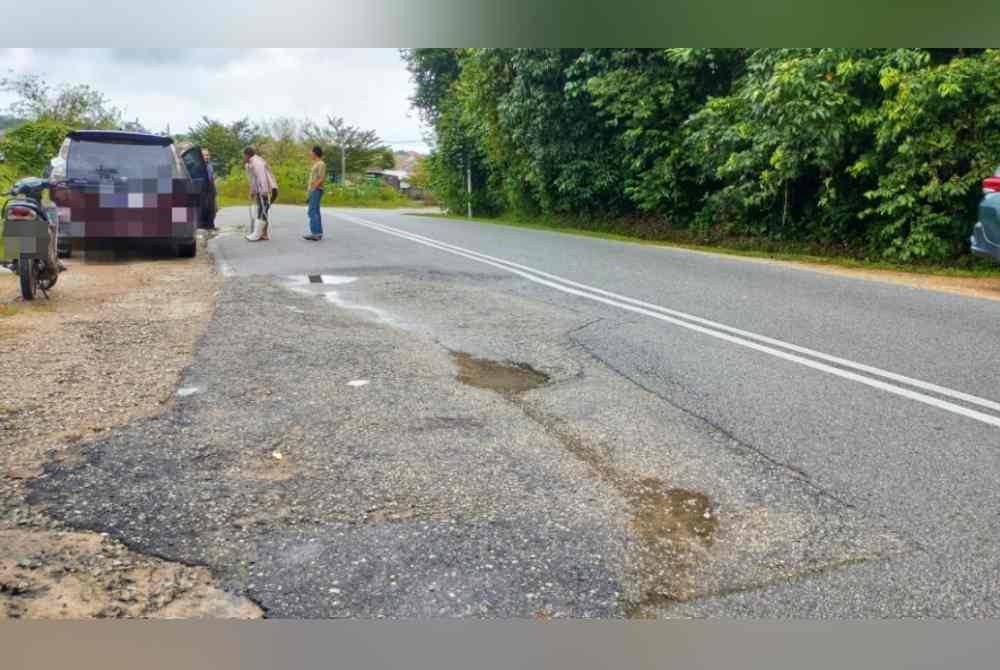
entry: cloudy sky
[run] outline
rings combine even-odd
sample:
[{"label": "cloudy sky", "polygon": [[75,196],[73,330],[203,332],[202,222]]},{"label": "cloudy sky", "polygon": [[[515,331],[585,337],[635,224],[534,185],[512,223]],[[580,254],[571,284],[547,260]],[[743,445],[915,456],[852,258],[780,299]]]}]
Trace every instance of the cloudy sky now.
[{"label": "cloudy sky", "polygon": [[[425,130],[408,101],[413,86],[397,49],[0,49],[0,74],[34,72],[53,84],[89,84],[104,93],[114,105],[125,109],[127,118],[137,118],[152,131],[184,132],[204,115],[227,122],[248,116],[256,120],[281,116],[322,120],[328,115],[343,116],[349,124],[377,130],[381,138],[396,148],[426,151]],[[13,99],[0,91],[0,109],[6,108]]]}]

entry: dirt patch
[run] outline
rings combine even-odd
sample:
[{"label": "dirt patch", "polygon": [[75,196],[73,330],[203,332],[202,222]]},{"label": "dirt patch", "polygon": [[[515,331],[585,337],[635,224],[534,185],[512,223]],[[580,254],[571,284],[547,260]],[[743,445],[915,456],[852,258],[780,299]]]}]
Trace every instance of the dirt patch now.
[{"label": "dirt patch", "polygon": [[95,263],[71,259],[48,300],[21,301],[15,276],[0,272],[0,346],[11,355],[0,356],[0,617],[126,617],[261,616],[259,609],[214,587],[209,571],[142,556],[105,537],[92,533],[69,532],[41,510],[25,503],[27,481],[40,475],[46,460],[75,460],[86,443],[135,418],[158,414],[173,401],[174,388],[212,312],[219,281],[204,253],[194,259],[140,259]]},{"label": "dirt patch", "polygon": [[508,396],[515,396],[545,384],[549,379],[547,375],[523,363],[508,363],[473,357],[465,352],[452,352],[452,356],[458,367],[457,378],[459,382],[472,386],[487,389]]},{"label": "dirt patch", "polygon": [[748,261],[767,263],[808,270],[824,274],[876,281],[984,299],[1000,300],[1000,277],[951,277],[878,269],[852,268],[802,261],[787,261],[771,259],[741,258]]},{"label": "dirt patch", "polygon": [[207,569],[165,562],[137,555],[105,537],[92,533],[9,530],[0,532],[0,620],[22,618],[65,619],[138,617],[157,618],[258,618],[261,610],[249,600],[233,596],[216,588]]}]

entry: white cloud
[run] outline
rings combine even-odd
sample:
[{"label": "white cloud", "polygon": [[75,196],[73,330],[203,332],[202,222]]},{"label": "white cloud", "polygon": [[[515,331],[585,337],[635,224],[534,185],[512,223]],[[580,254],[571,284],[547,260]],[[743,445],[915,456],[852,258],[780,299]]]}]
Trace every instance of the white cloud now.
[{"label": "white cloud", "polygon": [[[52,84],[89,84],[104,93],[115,105],[125,108],[128,118],[138,117],[146,126],[158,131],[169,125],[172,132],[184,131],[204,116],[230,121],[246,116],[256,119],[284,116],[322,121],[328,115],[342,116],[352,125],[375,129],[384,140],[392,141],[399,148],[428,149],[421,143],[425,132],[409,105],[412,86],[397,49],[1,49],[0,71],[31,72],[41,75]],[[0,107],[6,107],[13,99],[0,92]]]}]

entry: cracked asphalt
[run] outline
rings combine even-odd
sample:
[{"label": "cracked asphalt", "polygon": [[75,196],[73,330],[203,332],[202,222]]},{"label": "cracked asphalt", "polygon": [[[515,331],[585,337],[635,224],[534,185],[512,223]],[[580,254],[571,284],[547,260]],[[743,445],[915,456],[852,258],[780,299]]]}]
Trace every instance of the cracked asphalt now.
[{"label": "cracked asphalt", "polygon": [[[225,279],[216,308],[170,411],[135,422],[82,449],[78,458],[51,464],[31,487],[30,500],[73,527],[100,530],[145,553],[208,568],[228,591],[253,599],[270,617],[753,617],[990,617],[1000,615],[998,430],[995,426],[775,355],[527,278],[468,252],[478,252],[621,295],[984,398],[995,399],[996,328],[1000,303],[706,254],[388,212],[325,211],[326,238],[318,244],[301,240],[304,208],[275,206],[271,243],[247,244],[239,233],[246,211],[224,210],[210,248]],[[499,383],[520,369],[547,381],[506,390]],[[462,248],[462,255],[415,240],[410,233]]]}]

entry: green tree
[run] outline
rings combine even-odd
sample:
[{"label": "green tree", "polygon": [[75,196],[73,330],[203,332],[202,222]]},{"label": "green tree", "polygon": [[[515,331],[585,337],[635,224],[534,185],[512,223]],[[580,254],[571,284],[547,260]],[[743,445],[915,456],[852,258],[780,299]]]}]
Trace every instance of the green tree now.
[{"label": "green tree", "polygon": [[620,176],[621,187],[631,204],[643,212],[664,212],[674,225],[687,225],[699,207],[703,189],[699,179],[700,171],[684,145],[684,123],[702,108],[710,98],[728,94],[735,80],[742,75],[748,54],[746,50],[724,49],[594,49],[583,53],[575,67],[590,73],[588,78],[577,77],[578,84],[567,92],[575,95],[579,85],[584,86],[600,119],[612,131],[622,159]]},{"label": "green tree", "polygon": [[307,150],[304,138],[303,127],[308,123],[288,117],[279,117],[261,122],[259,125],[262,136],[257,146],[261,153],[269,162],[282,163],[297,159],[305,160]]},{"label": "green tree", "polygon": [[123,123],[122,111],[111,104],[102,93],[87,85],[62,85],[54,88],[38,75],[32,74],[12,75],[0,79],[0,90],[14,95],[17,99],[10,106],[10,112],[15,116],[24,118],[34,122],[49,121],[79,128],[119,128]]},{"label": "green tree", "polygon": [[1000,51],[992,50],[919,69],[887,68],[882,71],[881,84],[887,96],[874,117],[875,149],[852,166],[851,171],[877,179],[877,185],[865,194],[871,205],[860,214],[872,222],[870,240],[872,249],[886,258],[905,261],[920,259],[942,260],[967,251],[967,237],[981,191],[981,180],[1000,164]]},{"label": "green tree", "polygon": [[52,157],[56,156],[66,136],[73,128],[65,124],[50,120],[36,122],[27,122],[13,128],[0,137],[0,153],[4,158],[5,170],[8,174],[8,178],[17,178],[27,176],[41,176]]},{"label": "green tree", "polygon": [[243,148],[256,144],[261,137],[260,129],[246,117],[228,124],[205,116],[197,125],[189,129],[185,139],[208,149],[212,155],[219,176],[225,177],[234,166],[239,167],[243,162]]},{"label": "green tree", "polygon": [[388,157],[388,167],[393,165],[391,149],[385,146],[375,131],[348,125],[343,118],[330,116],[323,125],[310,122],[305,124],[302,133],[309,144],[315,144],[323,147],[325,160],[329,172],[339,178],[343,176],[342,157],[346,167],[347,174],[359,174],[372,167],[385,165]]},{"label": "green tree", "polygon": [[471,172],[473,209],[481,215],[509,211],[582,217],[583,222],[615,218],[623,231],[636,224],[686,227],[703,239],[733,237],[800,242],[902,261],[945,260],[965,253],[981,180],[999,161],[1000,52],[976,49],[414,49],[403,52],[414,83],[413,105],[434,129],[433,150],[426,162],[427,180],[444,206],[463,212],[468,201],[467,180]]},{"label": "green tree", "polygon": [[462,50],[441,48],[422,48],[420,49],[402,49],[401,53],[414,81],[414,94],[410,101],[428,123],[434,124],[445,100],[449,96],[451,87],[461,72],[460,57]]}]

